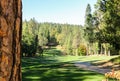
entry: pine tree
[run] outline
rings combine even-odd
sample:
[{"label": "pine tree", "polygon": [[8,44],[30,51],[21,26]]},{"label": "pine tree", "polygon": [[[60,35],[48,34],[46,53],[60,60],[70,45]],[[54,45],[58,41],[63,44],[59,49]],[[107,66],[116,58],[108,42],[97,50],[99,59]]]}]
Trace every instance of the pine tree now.
[{"label": "pine tree", "polygon": [[85,20],[85,26],[84,24],[85,28],[85,37],[87,42],[88,40],[88,44],[87,47],[88,45],[87,49],[89,54],[90,54],[92,49],[89,48],[92,48],[92,44],[94,41],[93,33],[94,35],[93,28],[93,17],[92,17],[90,4],[88,4],[86,9]]},{"label": "pine tree", "polygon": [[21,81],[21,63],[20,59],[21,51],[21,38],[22,22],[22,5],[21,0],[0,0],[0,30],[5,33],[5,36],[4,37],[0,37],[0,53],[1,51],[0,56],[0,81]]}]

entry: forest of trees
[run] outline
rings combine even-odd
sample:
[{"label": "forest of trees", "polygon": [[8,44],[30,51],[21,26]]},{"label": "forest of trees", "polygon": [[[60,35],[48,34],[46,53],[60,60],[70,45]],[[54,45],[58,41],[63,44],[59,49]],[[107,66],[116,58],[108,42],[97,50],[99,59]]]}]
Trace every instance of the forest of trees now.
[{"label": "forest of trees", "polygon": [[[83,52],[85,50],[84,37],[84,30],[82,26],[76,25],[63,24],[51,23],[38,23],[34,18],[29,21],[24,21],[23,24],[23,37],[22,41],[23,49],[23,53],[26,53],[26,56],[34,56],[34,54],[40,49],[37,47],[42,47],[42,48],[46,46],[50,47],[51,46],[55,46],[60,45],[63,49],[64,54],[67,54],[72,55],[77,54],[77,55],[82,53],[86,54],[85,53],[78,50],[82,50],[79,48],[82,48]],[[75,52],[80,52],[78,53],[73,53]],[[77,49],[78,51],[76,51]]]},{"label": "forest of trees", "polygon": [[46,22],[44,23],[40,23],[35,20],[35,18],[33,18],[28,21],[27,20],[23,21],[22,44],[22,51],[24,56],[35,56],[36,52],[41,48],[43,48],[46,46],[50,47],[51,46],[56,46],[58,45],[62,47],[62,50],[63,54],[70,55],[90,55],[97,54],[114,55],[119,54],[120,50],[120,23],[119,25],[120,17],[120,5],[119,0],[98,0],[96,4],[95,5],[95,10],[92,14],[91,11],[91,7],[89,3],[86,8],[85,18],[85,22],[84,26],[78,25],[63,24],[55,23],[50,23]]}]

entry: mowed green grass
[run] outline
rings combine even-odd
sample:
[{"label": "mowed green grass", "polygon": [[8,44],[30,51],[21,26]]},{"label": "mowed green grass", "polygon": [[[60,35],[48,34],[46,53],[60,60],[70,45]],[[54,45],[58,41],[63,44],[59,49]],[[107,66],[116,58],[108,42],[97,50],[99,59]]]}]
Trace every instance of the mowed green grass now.
[{"label": "mowed green grass", "polygon": [[82,68],[78,68],[74,66],[74,62],[79,61],[87,61],[91,62],[103,60],[108,60],[108,58],[110,59],[111,57],[105,58],[106,57],[87,56],[65,56],[59,55],[60,52],[59,51],[54,49],[55,50],[48,50],[46,51],[44,56],[42,57],[26,57],[22,58],[22,81],[101,81],[105,78],[104,75],[94,72],[81,69]]}]

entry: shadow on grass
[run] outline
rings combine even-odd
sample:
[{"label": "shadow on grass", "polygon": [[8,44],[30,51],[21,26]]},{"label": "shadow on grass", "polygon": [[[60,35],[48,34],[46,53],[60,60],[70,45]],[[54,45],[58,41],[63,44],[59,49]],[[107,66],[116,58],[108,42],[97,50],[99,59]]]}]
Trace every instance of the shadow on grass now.
[{"label": "shadow on grass", "polygon": [[[62,55],[61,51],[60,51],[55,48],[52,48],[44,50],[44,56],[42,57],[26,57],[22,58],[22,81],[103,81],[101,80],[105,77],[101,74],[100,74],[90,71],[83,70],[74,66],[73,62],[78,60],[79,59],[74,59],[73,56],[69,56],[68,58],[65,58],[65,56],[60,56]],[[85,61],[90,61],[85,59],[86,57],[83,56],[78,58],[84,61],[83,59],[87,60]],[[75,60],[72,60],[73,59]]]},{"label": "shadow on grass", "polygon": [[110,61],[117,64],[120,64],[120,56],[114,58],[113,57]]},{"label": "shadow on grass", "polygon": [[56,49],[57,48],[50,48],[45,50],[44,49],[44,54],[48,55],[51,56],[49,55],[54,56],[61,56],[62,54],[62,52],[61,51]]},{"label": "shadow on grass", "polygon": [[22,61],[22,78],[23,80],[21,81],[101,81],[103,79],[103,75],[99,74],[98,74],[94,72],[83,70],[79,68],[76,68],[75,65],[74,67],[72,63],[68,62],[59,62],[56,60],[52,59],[52,60],[50,59],[37,57],[35,58],[30,57],[28,58],[23,58]]}]

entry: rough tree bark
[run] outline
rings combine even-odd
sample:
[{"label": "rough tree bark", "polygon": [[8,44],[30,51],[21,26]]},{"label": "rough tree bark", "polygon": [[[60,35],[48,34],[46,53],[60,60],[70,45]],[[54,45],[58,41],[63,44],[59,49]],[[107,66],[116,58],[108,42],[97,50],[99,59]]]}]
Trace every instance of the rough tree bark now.
[{"label": "rough tree bark", "polygon": [[21,81],[21,64],[20,60],[21,50],[21,38],[22,22],[22,4],[21,0],[0,0],[0,81]]}]

